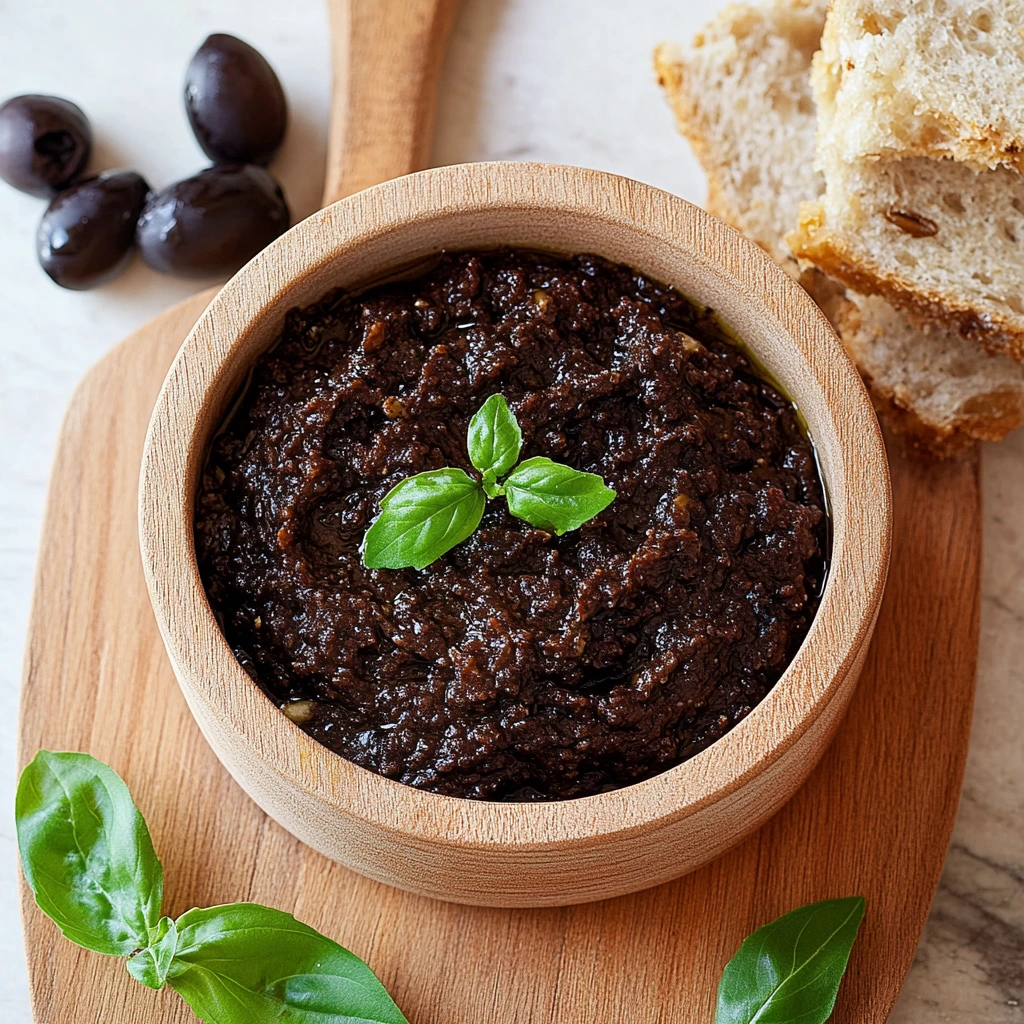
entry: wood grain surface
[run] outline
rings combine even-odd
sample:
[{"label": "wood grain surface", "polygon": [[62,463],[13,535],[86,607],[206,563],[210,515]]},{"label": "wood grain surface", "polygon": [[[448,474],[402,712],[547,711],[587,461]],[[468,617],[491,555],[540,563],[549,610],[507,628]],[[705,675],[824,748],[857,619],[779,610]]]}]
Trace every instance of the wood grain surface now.
[{"label": "wood grain surface", "polygon": [[[884,1022],[910,962],[936,886],[958,800],[971,716],[977,640],[980,520],[977,460],[925,466],[893,454],[895,537],[888,592],[864,674],[837,739],[797,796],[758,833],[713,863],[675,882],[628,897],[577,907],[537,910],[484,909],[435,902],[371,882],[307,849],[254,806],[221,767],[194,724],[165,657],[146,595],[136,537],[137,473],[151,406],[177,347],[210,298],[204,294],[175,308],[125,341],[84,379],[69,410],[54,468],[27,651],[20,732],[21,763],[41,748],[87,750],[123,774],[152,829],[167,875],[166,913],[176,914],[192,906],[251,899],[289,910],[367,959],[414,1024],[515,1024],[710,1023],[719,972],[745,935],[755,927],[807,900],[861,892],[869,907],[834,1019],[841,1024]],[[193,1019],[173,992],[156,993],[133,983],[119,962],[77,949],[40,913],[23,885],[23,910],[35,1020],[41,1024],[162,1024]]]},{"label": "wood grain surface", "polygon": [[328,0],[332,39],[333,91],[323,206],[375,184],[427,166],[432,139],[437,87],[443,52],[460,0]]}]

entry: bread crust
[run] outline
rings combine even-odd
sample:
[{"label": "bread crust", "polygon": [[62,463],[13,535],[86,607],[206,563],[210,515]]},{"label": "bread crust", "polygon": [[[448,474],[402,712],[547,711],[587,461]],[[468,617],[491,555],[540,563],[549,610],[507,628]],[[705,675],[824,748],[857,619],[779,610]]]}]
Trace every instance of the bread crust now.
[{"label": "bread crust", "polygon": [[809,262],[860,294],[882,296],[921,326],[932,325],[955,331],[962,337],[978,344],[991,354],[1007,356],[1015,361],[1024,362],[1024,332],[1011,321],[996,315],[980,314],[972,307],[950,295],[924,289],[869,263],[853,253],[847,244],[828,230],[823,204],[816,201],[802,204],[797,228],[786,236],[786,241],[798,259]]},{"label": "bread crust", "polygon": [[1020,173],[1024,172],[1024,156],[1015,137],[990,125],[980,125],[959,121],[948,115],[932,113],[932,124],[943,126],[943,134],[932,139],[930,143],[920,139],[906,143],[898,149],[888,149],[876,152],[872,156],[884,158],[900,158],[923,157],[934,159],[951,159],[970,166],[978,171],[992,170],[1004,165]]},{"label": "bread crust", "polygon": [[[979,441],[999,441],[1024,422],[1024,408],[1019,396],[1008,393],[1004,407],[996,411],[990,404],[985,411],[977,414],[961,414],[941,426],[925,421],[892,389],[877,379],[863,367],[859,367],[876,411],[895,433],[902,434],[912,450],[919,455],[931,458],[944,459],[956,457],[971,451]],[[863,331],[861,312],[855,304],[844,296],[830,303],[820,304],[835,328],[848,352],[856,362],[854,339]]]}]

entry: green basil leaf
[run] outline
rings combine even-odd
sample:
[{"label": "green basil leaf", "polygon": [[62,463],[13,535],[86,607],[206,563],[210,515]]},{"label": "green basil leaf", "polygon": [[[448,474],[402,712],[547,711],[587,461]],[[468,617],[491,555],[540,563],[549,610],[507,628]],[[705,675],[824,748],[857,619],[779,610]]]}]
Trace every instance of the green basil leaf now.
[{"label": "green basil leaf", "polygon": [[213,1024],[278,1024],[282,1020],[300,1024],[407,1024],[406,1019],[368,966],[352,953],[286,913],[256,904],[242,903],[185,912],[177,921],[177,949],[168,981],[203,1021]]},{"label": "green basil leaf", "polygon": [[[484,476],[485,484],[493,488],[496,479],[508,473],[515,465],[522,447],[522,433],[518,422],[502,394],[491,395],[470,421],[468,432],[468,451],[472,465]],[[492,497],[496,497],[500,490],[493,494],[487,493]]]},{"label": "green basil leaf", "polygon": [[865,908],[864,897],[850,897],[809,904],[783,916],[757,930],[745,940],[725,969],[719,987],[715,1024],[823,1024],[833,1012],[837,994]]},{"label": "green basil leaf", "polygon": [[369,568],[423,568],[466,539],[477,529],[487,502],[480,485],[460,469],[446,468],[417,474],[402,481],[389,491],[380,504],[382,511],[366,533],[363,544],[363,562]]},{"label": "green basil leaf", "polygon": [[542,457],[527,460],[520,464],[504,483],[509,508],[512,514],[536,527],[559,535],[578,528],[605,509],[616,497],[615,491],[606,486],[600,476],[590,473],[584,473]]},{"label": "green basil leaf", "polygon": [[163,890],[163,872],[145,823],[121,778],[110,768],[86,754],[40,751],[21,774],[16,799],[16,822],[22,868],[40,907],[72,942],[96,952],[124,956],[149,944],[151,931],[159,921]]},{"label": "green basil leaf", "polygon": [[175,922],[170,917],[163,917],[158,923],[149,946],[133,954],[126,963],[127,970],[134,979],[149,987],[159,990],[165,985],[177,946],[177,931]]}]

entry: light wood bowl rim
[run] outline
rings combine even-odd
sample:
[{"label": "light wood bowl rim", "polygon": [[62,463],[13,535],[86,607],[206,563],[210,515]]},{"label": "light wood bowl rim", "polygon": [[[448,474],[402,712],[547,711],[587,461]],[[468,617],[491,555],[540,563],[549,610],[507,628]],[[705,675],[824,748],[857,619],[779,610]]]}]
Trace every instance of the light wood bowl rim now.
[{"label": "light wood bowl rim", "polygon": [[[887,462],[881,434],[863,383],[831,328],[809,296],[755,245],[698,207],[646,185],[603,172],[551,164],[493,162],[432,169],[376,186],[336,203],[299,224],[240,271],[215,298],[181,348],[161,390],[147,436],[140,485],[140,537],[145,575],[158,624],[179,681],[190,703],[198,701],[292,789],[308,793],[324,807],[437,848],[518,849],[524,852],[589,844],[600,837],[646,832],[731,797],[793,747],[834,697],[868,643],[883,595],[891,540],[891,503]],[[225,335],[221,326],[241,317],[255,325],[269,305],[314,268],[312,241],[328,234],[336,251],[406,227],[418,219],[448,216],[430,203],[438,188],[466,195],[464,209],[481,210],[496,205],[566,210],[646,233],[662,245],[675,245],[679,225],[689,225],[698,239],[692,255],[729,278],[785,330],[819,387],[828,391],[842,479],[829,481],[830,492],[867,482],[873,515],[854,515],[836,531],[830,577],[811,631],[781,680],[745,720],[696,757],[652,779],[607,793],[574,800],[535,804],[479,802],[423,792],[365,770],[320,745],[282,714],[240,668],[217,625],[198,574],[191,530],[194,490],[187,482],[205,453],[207,438],[195,436],[224,360],[245,338]],[[797,679],[813,693],[800,699],[800,714],[785,720],[781,711]],[[837,617],[834,598],[840,587],[852,593],[854,615]],[[725,268],[718,262],[724,242],[743,253],[739,267]],[[858,565],[846,564],[852,547],[843,531],[857,534]],[[823,662],[831,665],[827,679],[814,679]],[[211,665],[217,682],[207,682]]]}]

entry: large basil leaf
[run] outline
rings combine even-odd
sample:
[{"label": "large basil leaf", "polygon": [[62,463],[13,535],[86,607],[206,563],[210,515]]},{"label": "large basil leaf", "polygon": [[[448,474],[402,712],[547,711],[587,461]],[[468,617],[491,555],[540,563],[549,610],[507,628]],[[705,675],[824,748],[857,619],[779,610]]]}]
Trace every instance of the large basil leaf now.
[{"label": "large basil leaf", "polygon": [[460,469],[446,468],[422,473],[403,480],[389,491],[381,503],[381,513],[367,532],[363,544],[363,562],[369,568],[424,568],[472,534],[480,523],[486,502],[481,486]]},{"label": "large basil leaf", "polygon": [[497,497],[503,490],[494,482],[510,471],[516,463],[522,446],[522,433],[518,421],[502,395],[496,394],[491,396],[471,419],[468,431],[468,452],[473,466],[482,474],[485,488],[489,497]]},{"label": "large basil leaf", "polygon": [[851,897],[810,904],[791,912],[760,928],[747,938],[725,969],[719,985],[716,1024],[824,1024],[833,1011],[837,994],[865,908],[864,897]]},{"label": "large basil leaf", "polygon": [[16,823],[22,867],[40,908],[55,921],[67,938],[83,947],[101,953],[123,956],[149,944],[151,931],[159,921],[163,890],[163,873],[145,823],[121,778],[110,768],[86,754],[40,751],[21,774],[16,799]]},{"label": "large basil leaf", "polygon": [[507,479],[504,485],[509,508],[512,514],[536,527],[559,535],[578,528],[605,509],[616,497],[615,491],[605,485],[601,477],[595,474],[581,472],[543,457],[537,457],[522,462]]},{"label": "large basil leaf", "polygon": [[189,1003],[196,1015],[209,1024],[276,1024],[285,1019],[293,1024],[407,1024],[406,1019],[367,965],[347,950],[286,913],[255,904],[243,903],[186,912],[177,921],[177,949],[167,982]]}]

